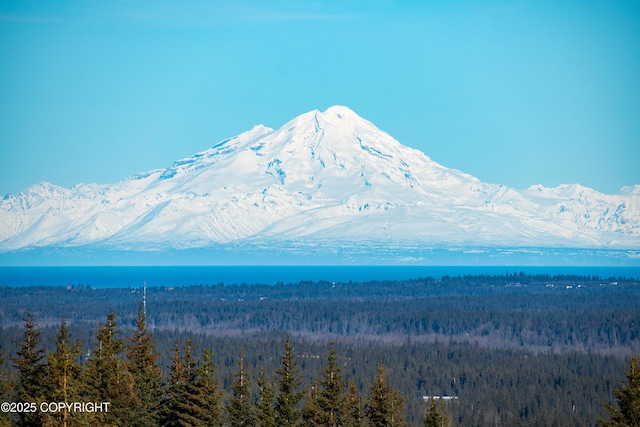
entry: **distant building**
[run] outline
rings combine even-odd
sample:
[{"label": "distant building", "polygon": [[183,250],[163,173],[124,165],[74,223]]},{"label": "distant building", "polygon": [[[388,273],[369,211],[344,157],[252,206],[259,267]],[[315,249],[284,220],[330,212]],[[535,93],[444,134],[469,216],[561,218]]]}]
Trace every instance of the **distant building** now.
[{"label": "distant building", "polygon": [[431,399],[438,400],[457,400],[460,398],[457,396],[446,396],[448,395],[440,396],[434,396],[424,395],[423,398],[423,400],[427,401]]}]

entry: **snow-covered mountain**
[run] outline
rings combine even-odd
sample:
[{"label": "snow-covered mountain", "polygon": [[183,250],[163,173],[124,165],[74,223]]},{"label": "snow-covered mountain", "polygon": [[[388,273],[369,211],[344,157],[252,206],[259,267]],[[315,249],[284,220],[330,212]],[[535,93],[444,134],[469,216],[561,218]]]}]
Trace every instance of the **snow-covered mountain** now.
[{"label": "snow-covered mountain", "polygon": [[334,106],[324,112],[314,111],[303,114],[276,130],[261,126],[221,142],[207,150],[178,161],[167,168],[148,171],[109,185],[80,184],[68,189],[49,183],[39,183],[16,195],[7,195],[0,203],[0,252],[42,247],[96,247],[130,250],[186,249],[216,245],[299,245],[373,244],[398,247],[414,245],[484,247],[527,247],[640,249],[640,186],[624,187],[618,195],[606,195],[576,184],[549,188],[535,185],[524,191],[479,181],[476,177],[437,164],[420,151],[406,147],[346,107]]}]

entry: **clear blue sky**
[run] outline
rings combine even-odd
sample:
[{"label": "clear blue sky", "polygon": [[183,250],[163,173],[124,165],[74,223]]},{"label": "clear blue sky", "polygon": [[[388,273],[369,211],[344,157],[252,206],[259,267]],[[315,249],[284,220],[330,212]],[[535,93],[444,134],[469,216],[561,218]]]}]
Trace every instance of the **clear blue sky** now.
[{"label": "clear blue sky", "polygon": [[420,149],[437,162],[469,173],[484,181],[522,188],[535,184],[550,186],[577,182],[607,193],[616,193],[622,185],[640,184],[640,1],[297,1],[3,0],[0,9],[0,194],[16,193],[42,180],[66,186],[81,182],[109,183],[149,169],[161,168],[261,123],[276,128],[303,112],[345,104],[406,145]]}]

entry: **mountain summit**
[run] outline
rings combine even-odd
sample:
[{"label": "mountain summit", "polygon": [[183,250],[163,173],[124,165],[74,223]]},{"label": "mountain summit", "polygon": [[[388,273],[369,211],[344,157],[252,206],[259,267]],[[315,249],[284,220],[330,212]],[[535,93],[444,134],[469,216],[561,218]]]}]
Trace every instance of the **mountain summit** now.
[{"label": "mountain summit", "polygon": [[276,130],[261,125],[162,169],[152,170],[109,185],[80,184],[68,189],[48,183],[37,184],[16,195],[6,195],[0,204],[0,252],[43,247],[95,247],[135,251],[197,248],[223,245],[280,248],[360,246],[364,251],[368,245],[397,248],[422,246],[591,248],[640,250],[640,192],[630,190],[618,195],[606,195],[578,185],[562,185],[553,189],[535,185],[524,191],[481,182],[477,178],[436,163],[420,151],[405,146],[345,106],[334,106],[322,112],[316,110],[300,115]]}]

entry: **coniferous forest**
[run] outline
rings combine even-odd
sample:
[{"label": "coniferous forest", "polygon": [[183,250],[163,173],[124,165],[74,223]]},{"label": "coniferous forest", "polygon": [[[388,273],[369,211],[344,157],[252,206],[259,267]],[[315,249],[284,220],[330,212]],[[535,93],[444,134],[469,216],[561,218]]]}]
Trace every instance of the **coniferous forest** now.
[{"label": "coniferous forest", "polygon": [[[88,286],[0,288],[0,402],[9,402],[0,415],[0,425],[235,426],[554,426],[637,425],[623,417],[639,410],[638,359],[631,355],[640,353],[640,283],[623,277],[533,276],[520,273],[497,276],[465,276],[357,283],[314,282],[268,285],[195,285],[183,287],[149,287],[143,304],[143,289],[126,288],[94,289]],[[85,407],[65,407],[59,402],[84,403]]]}]

